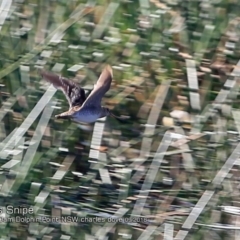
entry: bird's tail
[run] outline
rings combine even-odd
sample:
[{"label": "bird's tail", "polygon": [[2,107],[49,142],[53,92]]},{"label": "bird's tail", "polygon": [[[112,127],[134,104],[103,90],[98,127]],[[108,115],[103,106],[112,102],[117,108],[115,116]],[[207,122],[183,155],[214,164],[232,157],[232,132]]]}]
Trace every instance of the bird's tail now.
[{"label": "bird's tail", "polygon": [[123,116],[120,116],[122,117],[114,115],[111,111],[109,115],[110,115],[110,116],[115,118],[116,119],[120,121],[123,121],[129,119],[129,117],[125,116],[127,117]]}]

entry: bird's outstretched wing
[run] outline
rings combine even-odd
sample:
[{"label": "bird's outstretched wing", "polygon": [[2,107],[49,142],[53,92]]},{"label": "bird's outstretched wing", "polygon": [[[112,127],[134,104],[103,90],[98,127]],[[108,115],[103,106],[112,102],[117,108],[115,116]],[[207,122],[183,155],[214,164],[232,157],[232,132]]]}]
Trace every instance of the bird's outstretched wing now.
[{"label": "bird's outstretched wing", "polygon": [[57,88],[57,89],[61,89],[64,94],[66,97],[69,103],[69,106],[72,107],[77,106],[81,106],[84,102],[86,99],[85,93],[84,89],[74,82],[70,80],[53,73],[44,71],[45,70],[40,70],[39,72],[42,77],[49,82],[53,84],[53,86]]},{"label": "bird's outstretched wing", "polygon": [[94,86],[94,88],[90,94],[85,101],[82,107],[91,106],[89,105],[96,106],[100,106],[102,98],[105,94],[110,88],[113,76],[112,69],[108,64],[103,70],[97,82]]}]

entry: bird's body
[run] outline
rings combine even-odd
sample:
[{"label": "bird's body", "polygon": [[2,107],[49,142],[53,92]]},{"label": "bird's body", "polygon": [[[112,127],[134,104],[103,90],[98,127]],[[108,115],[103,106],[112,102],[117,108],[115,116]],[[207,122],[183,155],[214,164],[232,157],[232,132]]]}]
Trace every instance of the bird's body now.
[{"label": "bird's body", "polygon": [[106,66],[102,72],[90,95],[86,99],[84,89],[72,81],[52,73],[50,73],[43,71],[40,72],[43,78],[44,78],[51,83],[57,88],[62,90],[66,97],[69,103],[69,109],[68,111],[55,116],[55,117],[60,118],[70,118],[75,121],[79,122],[90,123],[94,122],[98,119],[109,115],[120,120],[122,119],[112,114],[109,109],[101,106],[101,102],[102,98],[105,94],[110,88],[113,76],[111,66]]},{"label": "bird's body", "polygon": [[99,108],[95,107],[91,107],[85,108],[84,107],[79,110],[80,111],[75,111],[72,115],[72,119],[75,121],[80,122],[91,123],[96,121],[98,119],[107,116],[107,109],[103,107]]}]

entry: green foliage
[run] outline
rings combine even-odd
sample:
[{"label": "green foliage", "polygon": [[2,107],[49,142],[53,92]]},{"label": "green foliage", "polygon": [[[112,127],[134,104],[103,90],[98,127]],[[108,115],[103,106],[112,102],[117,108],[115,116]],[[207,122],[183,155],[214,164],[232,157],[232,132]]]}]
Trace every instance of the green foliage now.
[{"label": "green foliage", "polygon": [[[72,1],[14,1],[8,10],[9,14],[0,28],[0,98],[1,102],[0,119],[0,138],[1,190],[0,207],[7,205],[34,207],[35,216],[77,216],[92,219],[98,216],[105,219],[116,214],[121,217],[121,211],[127,210],[122,217],[131,217],[132,211],[152,221],[133,225],[118,223],[109,230],[103,223],[87,222],[66,224],[62,223],[0,223],[0,238],[26,239],[31,237],[38,239],[87,239],[91,237],[102,239],[108,234],[110,239],[157,239],[165,233],[163,222],[173,224],[174,236],[189,217],[194,206],[209,192],[213,191],[213,196],[200,211],[198,217],[189,230],[187,239],[209,239],[210,234],[219,239],[228,239],[232,232],[220,227],[226,224],[235,226],[230,213],[221,210],[224,205],[237,205],[238,168],[229,157],[237,146],[239,126],[233,112],[239,109],[238,83],[225,85],[227,80],[238,81],[231,73],[239,60],[239,3],[235,1],[160,1],[154,0],[124,1]],[[96,130],[102,122],[89,126],[55,119],[54,115],[69,109],[68,102],[59,90],[47,106],[48,86],[37,73],[37,68],[54,69],[57,63],[59,68],[54,70],[91,90],[105,64],[110,64],[113,68],[114,80],[111,88],[102,102],[117,114],[130,116],[130,120],[122,123],[108,117],[104,125],[103,132]],[[183,147],[161,147],[169,142],[163,138],[168,131],[189,136],[196,132],[207,133],[200,138],[192,139]],[[173,109],[188,112],[190,118],[184,120],[170,118]],[[195,107],[191,94],[199,95],[200,109]],[[193,90],[190,86],[196,74],[198,87]],[[216,184],[214,180],[221,172],[225,178]],[[192,74],[187,64],[192,59],[195,64]],[[93,140],[101,138],[100,146],[93,146]],[[212,102],[217,100],[221,103],[214,108]],[[21,88],[25,90],[25,94],[15,93]],[[41,100],[46,101],[44,106],[37,105]],[[15,165],[5,167],[12,159]],[[221,233],[215,233],[215,228],[221,229]],[[19,126],[17,135],[12,132]],[[228,92],[226,98],[222,97],[222,93]],[[79,70],[70,70],[74,65]],[[184,152],[188,146],[191,152]],[[100,149],[100,155],[94,155]]]}]

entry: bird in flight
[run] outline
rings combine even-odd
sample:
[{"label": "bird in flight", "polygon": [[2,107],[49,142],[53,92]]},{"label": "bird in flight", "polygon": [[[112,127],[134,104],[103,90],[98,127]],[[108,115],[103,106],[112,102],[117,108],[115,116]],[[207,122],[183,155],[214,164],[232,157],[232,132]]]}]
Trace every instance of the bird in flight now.
[{"label": "bird in flight", "polygon": [[44,79],[53,84],[57,89],[61,89],[68,101],[69,105],[69,110],[60,114],[55,116],[57,118],[67,119],[71,119],[78,122],[91,123],[97,121],[97,119],[107,116],[111,116],[121,121],[125,119],[121,117],[116,116],[112,113],[111,113],[109,109],[101,106],[101,101],[106,92],[110,89],[111,84],[113,76],[112,69],[108,64],[103,70],[99,78],[92,91],[87,98],[86,98],[84,89],[77,84],[71,80],[65,78],[56,74],[44,71],[45,70],[40,70],[40,74]]}]

